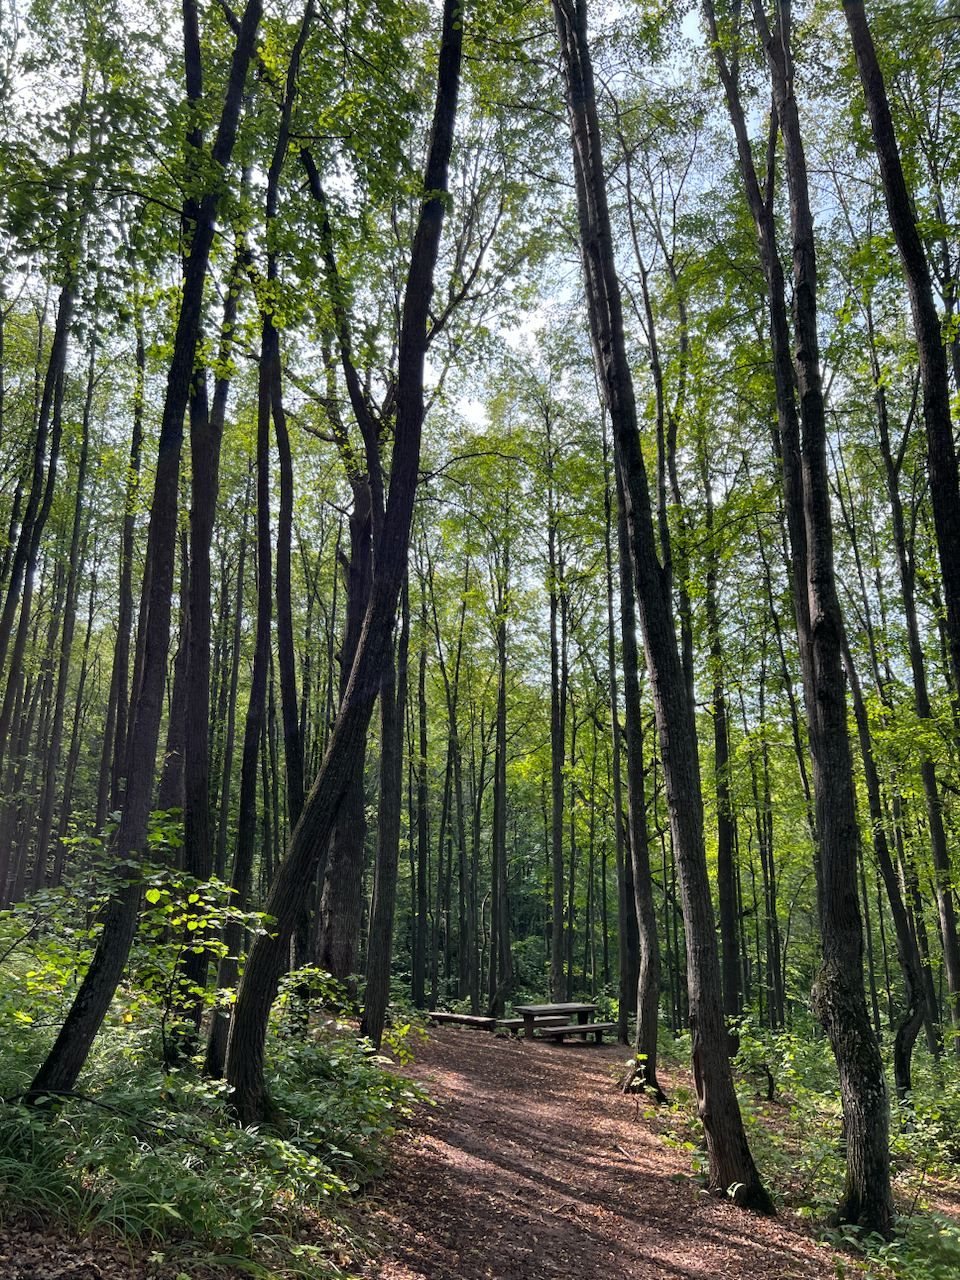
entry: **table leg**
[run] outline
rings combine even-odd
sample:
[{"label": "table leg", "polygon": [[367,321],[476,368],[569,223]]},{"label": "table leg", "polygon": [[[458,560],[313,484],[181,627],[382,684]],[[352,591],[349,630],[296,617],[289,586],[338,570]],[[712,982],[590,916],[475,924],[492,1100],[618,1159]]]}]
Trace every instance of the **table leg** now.
[{"label": "table leg", "polygon": [[528,1039],[534,1039],[534,1019],[533,1015],[523,1014],[524,1024],[524,1036]]}]

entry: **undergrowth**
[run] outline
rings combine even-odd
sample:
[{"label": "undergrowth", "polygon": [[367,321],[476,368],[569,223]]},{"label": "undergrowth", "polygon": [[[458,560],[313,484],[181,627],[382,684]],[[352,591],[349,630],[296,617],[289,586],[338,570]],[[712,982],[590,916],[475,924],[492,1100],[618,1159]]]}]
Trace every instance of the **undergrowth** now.
[{"label": "undergrowth", "polygon": [[[144,921],[143,944],[99,1037],[75,1096],[39,1109],[19,1100],[47,1049],[96,940],[96,914],[77,892],[42,895],[30,905],[0,915],[0,1213],[56,1221],[81,1234],[104,1230],[148,1251],[174,1273],[202,1259],[205,1267],[222,1265],[260,1277],[343,1277],[359,1245],[343,1225],[339,1204],[382,1170],[388,1140],[422,1095],[381,1056],[375,1056],[347,1022],[294,1007],[292,994],[279,1000],[268,1043],[268,1085],[275,1114],[270,1126],[241,1128],[230,1114],[226,1084],[203,1078],[196,1058],[164,1066],[183,995],[173,978],[185,937],[208,934],[213,961],[219,936],[214,893],[172,884],[158,875],[145,912],[161,915]],[[185,930],[181,913],[192,893],[208,927]],[[332,999],[328,977],[314,974],[311,985],[322,1000]],[[403,1028],[394,1028],[392,1046],[401,1058],[409,1053]]]},{"label": "undergrowth", "polygon": [[[937,1062],[919,1045],[914,1060],[914,1090],[906,1099],[891,1098],[890,1139],[894,1195],[899,1216],[892,1240],[868,1235],[850,1226],[828,1226],[843,1186],[845,1157],[835,1064],[825,1037],[811,1024],[786,1032],[769,1032],[743,1018],[739,1028],[739,1048],[734,1064],[738,1096],[752,1152],[779,1209],[808,1219],[824,1241],[838,1250],[837,1280],[956,1280],[960,1273],[960,1223],[934,1209],[938,1191],[956,1192],[957,1166],[960,1159],[960,1064],[946,1055]],[[669,1143],[688,1154],[694,1180],[706,1185],[707,1162],[692,1088],[681,1083],[672,1089],[667,1106],[638,1102],[644,1119]],[[663,1060],[686,1068],[690,1059],[690,1036],[665,1033],[661,1039]]]}]

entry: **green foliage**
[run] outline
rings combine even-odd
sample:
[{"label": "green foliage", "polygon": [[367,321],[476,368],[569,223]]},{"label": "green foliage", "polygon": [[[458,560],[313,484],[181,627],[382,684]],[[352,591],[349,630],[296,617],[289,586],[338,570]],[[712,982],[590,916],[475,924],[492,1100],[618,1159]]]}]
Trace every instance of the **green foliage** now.
[{"label": "green foliage", "polygon": [[[305,971],[288,980],[270,1033],[267,1083],[277,1111],[270,1128],[242,1128],[232,1119],[226,1083],[204,1079],[191,1059],[163,1067],[157,1028],[165,1046],[180,1017],[201,994],[178,977],[185,950],[195,947],[216,959],[221,926],[234,915],[227,888],[216,881],[197,883],[165,867],[147,872],[142,927],[129,971],[76,1095],[38,1109],[19,1101],[91,950],[104,883],[94,875],[68,889],[47,892],[0,916],[0,1097],[0,1201],[6,1209],[55,1218],[83,1232],[102,1228],[166,1254],[237,1260],[257,1275],[339,1275],[328,1249],[304,1245],[296,1236],[317,1215],[329,1218],[338,1199],[355,1191],[381,1170],[388,1140],[421,1095],[409,1081],[395,1074],[343,1023],[315,1016],[321,1003],[343,1008],[344,990],[321,971]],[[389,1043],[401,1061],[409,1061],[414,1034],[409,1027],[394,1027]],[[308,983],[307,1021],[294,1017],[297,989]],[[248,928],[263,927],[259,914],[241,916]],[[337,1239],[332,1226],[319,1233]]]},{"label": "green foliage", "polygon": [[114,1036],[92,1063],[84,1094],[47,1111],[8,1101],[0,1112],[0,1182],[5,1208],[48,1214],[84,1231],[102,1227],[139,1243],[268,1261],[284,1270],[292,1265],[296,1233],[311,1212],[328,1213],[333,1200],[354,1190],[382,1167],[384,1144],[417,1097],[416,1091],[348,1038],[338,1037],[276,1041],[270,1063],[270,1086],[281,1112],[272,1129],[240,1128],[231,1117],[224,1083],[203,1080],[191,1069],[164,1071],[138,1059]]},{"label": "green foliage", "polygon": [[855,1274],[861,1274],[868,1280],[953,1280],[960,1271],[960,1229],[954,1221],[937,1214],[912,1214],[899,1220],[895,1236],[889,1242],[876,1236],[860,1237],[854,1232],[838,1233],[837,1242],[862,1253],[866,1259],[866,1265],[849,1269]]}]

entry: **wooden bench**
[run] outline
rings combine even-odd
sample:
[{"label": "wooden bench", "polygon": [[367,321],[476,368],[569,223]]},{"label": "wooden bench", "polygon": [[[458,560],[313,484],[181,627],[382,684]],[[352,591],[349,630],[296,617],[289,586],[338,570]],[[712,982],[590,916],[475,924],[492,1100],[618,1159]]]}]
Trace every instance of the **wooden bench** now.
[{"label": "wooden bench", "polygon": [[505,1018],[496,1020],[496,1028],[508,1030],[512,1033],[518,1033],[523,1029],[524,1021],[522,1018]]},{"label": "wooden bench", "polygon": [[601,1044],[604,1032],[615,1032],[618,1024],[611,1022],[589,1022],[557,1026],[537,1026],[537,1031],[540,1039],[556,1039],[562,1041],[567,1035],[578,1035],[585,1038],[589,1035],[593,1036],[596,1043]]},{"label": "wooden bench", "polygon": [[491,1017],[464,1014],[434,1010],[428,1012],[428,1017],[435,1022],[466,1026],[493,1032],[497,1024],[497,1020]]}]

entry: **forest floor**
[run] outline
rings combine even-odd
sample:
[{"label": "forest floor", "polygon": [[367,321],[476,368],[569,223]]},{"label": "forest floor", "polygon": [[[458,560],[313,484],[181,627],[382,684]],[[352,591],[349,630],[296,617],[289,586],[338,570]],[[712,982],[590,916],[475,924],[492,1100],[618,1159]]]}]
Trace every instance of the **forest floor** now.
[{"label": "forest floor", "polygon": [[[837,1276],[835,1257],[787,1214],[772,1220],[761,1219],[704,1193],[690,1174],[690,1152],[668,1145],[642,1113],[649,1106],[615,1088],[626,1054],[621,1046],[558,1045],[496,1037],[476,1030],[443,1028],[416,1047],[416,1061],[405,1068],[437,1104],[422,1108],[412,1130],[399,1142],[391,1172],[364,1202],[362,1229],[376,1238],[378,1258],[364,1273],[372,1280],[530,1280],[575,1276],[580,1280],[684,1280],[794,1280]],[[668,1092],[677,1082],[667,1070],[661,1079]]]}]

